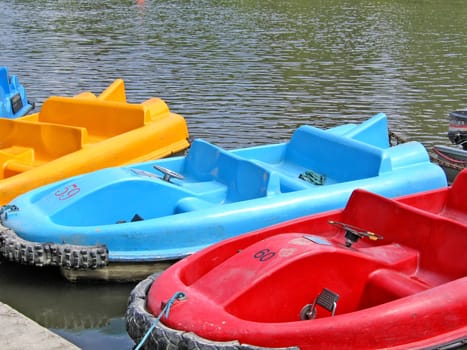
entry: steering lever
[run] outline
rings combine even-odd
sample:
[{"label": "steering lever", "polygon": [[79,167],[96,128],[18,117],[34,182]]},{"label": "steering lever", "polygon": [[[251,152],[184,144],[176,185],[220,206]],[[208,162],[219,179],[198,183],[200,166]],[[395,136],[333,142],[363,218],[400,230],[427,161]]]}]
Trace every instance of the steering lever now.
[{"label": "steering lever", "polygon": [[159,165],[153,165],[153,168],[161,172],[163,175],[162,179],[165,181],[170,182],[171,178],[174,178],[182,180],[184,179],[183,175],[180,174],[174,171],[167,168],[163,167]]},{"label": "steering lever", "polygon": [[337,221],[329,220],[329,223],[342,229],[345,230],[345,243],[346,247],[351,247],[352,244],[358,241],[358,239],[365,237],[369,238],[371,240],[382,240],[383,236],[361,228]]}]

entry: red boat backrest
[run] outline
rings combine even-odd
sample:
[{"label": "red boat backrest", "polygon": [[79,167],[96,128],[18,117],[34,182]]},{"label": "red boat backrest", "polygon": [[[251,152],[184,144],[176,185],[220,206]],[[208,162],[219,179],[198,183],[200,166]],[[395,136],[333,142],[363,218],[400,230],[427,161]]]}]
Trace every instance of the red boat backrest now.
[{"label": "red boat backrest", "polygon": [[459,215],[463,215],[464,223],[467,223],[467,205],[467,201],[465,196],[467,193],[467,169],[465,169],[456,176],[456,178],[449,191],[448,199],[446,205],[446,210],[453,213],[457,218]]},{"label": "red boat backrest", "polygon": [[[467,241],[467,224],[453,220],[438,214],[431,213],[363,190],[355,190],[352,195],[343,213],[343,221],[349,224],[354,225],[383,236],[384,240],[374,241],[373,245],[401,244],[419,251],[419,268],[416,272],[421,274],[426,273],[433,276],[444,276],[440,279],[453,279],[465,276],[467,272],[467,256],[465,252]],[[442,283],[436,277],[433,284]]]}]

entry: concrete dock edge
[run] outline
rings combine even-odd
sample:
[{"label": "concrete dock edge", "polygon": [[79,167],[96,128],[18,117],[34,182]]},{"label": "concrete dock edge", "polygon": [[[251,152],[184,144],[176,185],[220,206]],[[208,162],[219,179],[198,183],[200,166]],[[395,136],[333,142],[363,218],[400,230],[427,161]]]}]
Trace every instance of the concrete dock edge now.
[{"label": "concrete dock edge", "polygon": [[57,349],[64,350],[79,350],[79,347],[73,344],[39,324],[7,305],[0,302],[0,349],[11,350],[40,350],[44,349],[51,350]]}]

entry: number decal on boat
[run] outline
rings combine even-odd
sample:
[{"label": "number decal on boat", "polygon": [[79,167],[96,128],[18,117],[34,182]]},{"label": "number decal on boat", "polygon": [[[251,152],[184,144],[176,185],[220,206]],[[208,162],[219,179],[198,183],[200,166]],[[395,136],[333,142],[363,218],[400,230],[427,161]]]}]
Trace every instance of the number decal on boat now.
[{"label": "number decal on boat", "polygon": [[64,186],[66,187],[62,190],[57,190],[54,194],[58,199],[59,200],[66,200],[74,196],[80,192],[80,188],[75,184],[70,185],[72,186]]},{"label": "number decal on boat", "polygon": [[254,258],[260,260],[258,261],[264,262],[270,259],[275,256],[276,253],[269,250],[271,249],[263,249],[254,254]]}]

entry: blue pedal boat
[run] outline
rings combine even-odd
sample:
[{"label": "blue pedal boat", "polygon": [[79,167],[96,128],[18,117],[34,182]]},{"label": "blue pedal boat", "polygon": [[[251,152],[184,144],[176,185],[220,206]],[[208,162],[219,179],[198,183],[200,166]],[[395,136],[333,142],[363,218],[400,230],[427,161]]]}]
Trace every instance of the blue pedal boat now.
[{"label": "blue pedal boat", "polygon": [[25,89],[19,82],[17,76],[8,74],[8,69],[4,66],[0,66],[0,117],[5,118],[16,118],[24,116],[34,108],[34,105],[28,101]]},{"label": "blue pedal boat", "polygon": [[428,153],[422,144],[413,141],[391,146],[386,115],[381,112],[360,124],[347,124],[324,130],[309,125],[299,127],[288,142],[227,151],[201,139],[194,140],[187,155],[119,167],[108,168],[43,186],[19,196],[1,209],[0,254],[6,259],[39,266],[58,265],[69,280],[85,278],[137,280],[155,271],[138,268],[130,273],[110,278],[107,272],[101,274],[103,268],[125,264],[173,262],[221,240],[284,221],[311,214],[344,207],[353,189],[362,188],[390,198],[447,186],[446,175],[439,166],[430,162]]}]

